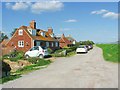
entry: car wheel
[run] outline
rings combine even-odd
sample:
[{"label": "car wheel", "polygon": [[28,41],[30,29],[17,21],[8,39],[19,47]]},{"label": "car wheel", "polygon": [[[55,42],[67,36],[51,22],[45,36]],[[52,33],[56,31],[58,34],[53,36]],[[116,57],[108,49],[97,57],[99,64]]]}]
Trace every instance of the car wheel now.
[{"label": "car wheel", "polygon": [[75,52],[78,54],[79,54],[79,52]]},{"label": "car wheel", "polygon": [[29,55],[27,55],[24,57],[28,59],[29,57]]},{"label": "car wheel", "polygon": [[40,56],[39,54],[39,58],[43,58],[45,57],[41,54]]}]

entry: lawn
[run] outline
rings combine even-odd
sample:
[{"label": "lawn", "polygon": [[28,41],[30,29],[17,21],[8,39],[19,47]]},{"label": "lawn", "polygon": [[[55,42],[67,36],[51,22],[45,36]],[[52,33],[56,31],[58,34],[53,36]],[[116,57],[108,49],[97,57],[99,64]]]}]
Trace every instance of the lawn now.
[{"label": "lawn", "polygon": [[118,58],[118,44],[97,44],[98,47],[102,48],[103,52],[103,55],[106,61],[116,62],[120,62],[120,60]]}]

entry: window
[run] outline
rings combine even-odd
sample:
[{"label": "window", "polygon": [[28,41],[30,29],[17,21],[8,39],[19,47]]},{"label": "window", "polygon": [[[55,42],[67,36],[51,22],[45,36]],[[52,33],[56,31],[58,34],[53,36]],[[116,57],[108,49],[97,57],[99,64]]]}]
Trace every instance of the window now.
[{"label": "window", "polygon": [[39,50],[39,48],[40,47],[36,46],[32,48],[31,47],[30,51],[37,50]]},{"label": "window", "polygon": [[21,35],[23,35],[23,30],[19,30],[18,34]]},{"label": "window", "polygon": [[49,42],[46,42],[46,47],[49,47]]},{"label": "window", "polygon": [[53,41],[51,44],[52,48],[54,45]]},{"label": "window", "polygon": [[40,46],[40,42],[38,40],[36,43],[36,46]]},{"label": "window", "polygon": [[41,32],[41,35],[45,37],[45,32]]},{"label": "window", "polygon": [[24,41],[18,41],[18,47],[24,47]]},{"label": "window", "polygon": [[56,42],[56,47],[58,47],[58,42]]},{"label": "window", "polygon": [[32,34],[32,30],[30,29],[28,30],[30,34]]},{"label": "window", "polygon": [[39,50],[39,47],[35,46],[37,47],[34,47],[34,50]]}]

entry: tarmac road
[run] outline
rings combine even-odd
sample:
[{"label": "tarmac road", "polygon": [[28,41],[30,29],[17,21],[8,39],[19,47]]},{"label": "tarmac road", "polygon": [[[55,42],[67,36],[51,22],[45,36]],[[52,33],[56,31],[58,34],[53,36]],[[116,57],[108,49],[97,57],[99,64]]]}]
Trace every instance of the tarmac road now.
[{"label": "tarmac road", "polygon": [[53,63],[46,68],[44,69],[35,71],[23,76],[23,77],[20,78],[13,81],[8,82],[3,85],[3,88],[118,88],[118,64],[109,62],[106,62],[103,58],[101,49],[97,47],[94,47],[94,49],[90,51],[86,54],[78,54],[74,56],[70,57],[61,58],[57,58],[54,63]]}]

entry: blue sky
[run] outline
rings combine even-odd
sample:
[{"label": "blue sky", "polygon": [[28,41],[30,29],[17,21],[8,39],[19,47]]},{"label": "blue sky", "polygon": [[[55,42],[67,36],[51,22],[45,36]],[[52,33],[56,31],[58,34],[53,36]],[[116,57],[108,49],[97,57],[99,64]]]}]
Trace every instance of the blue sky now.
[{"label": "blue sky", "polygon": [[118,3],[116,2],[64,2],[54,1],[52,2],[43,2],[37,3],[39,2],[33,3],[28,2],[22,3],[14,3],[16,2],[10,3],[6,2],[8,3],[3,2],[2,5],[2,29],[6,34],[10,36],[10,34],[14,28],[17,28],[23,25],[24,25],[28,26],[30,21],[33,20],[35,20],[37,24],[37,28],[47,30],[48,27],[52,27],[56,35],[64,33],[67,37],[67,35],[72,35],[77,41],[86,40],[92,40],[95,42],[113,42],[117,41],[118,37],[118,20],[117,16],[119,15],[118,12]]}]

